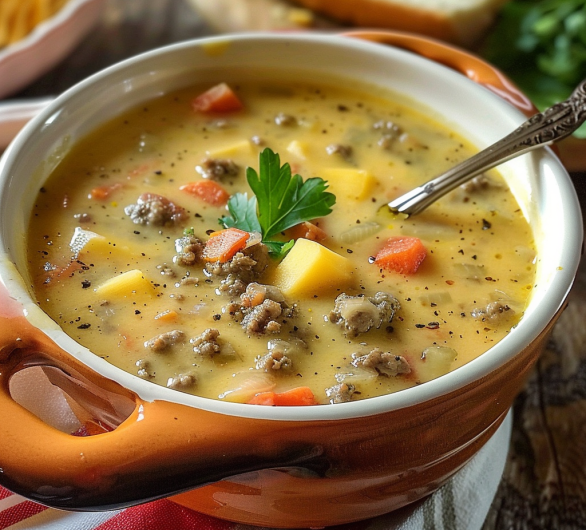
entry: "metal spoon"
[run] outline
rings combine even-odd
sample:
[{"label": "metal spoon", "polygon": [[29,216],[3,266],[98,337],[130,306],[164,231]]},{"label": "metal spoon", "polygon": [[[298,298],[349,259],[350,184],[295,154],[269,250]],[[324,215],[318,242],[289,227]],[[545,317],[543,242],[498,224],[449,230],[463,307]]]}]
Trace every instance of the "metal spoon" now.
[{"label": "metal spoon", "polygon": [[437,177],[388,203],[388,207],[392,213],[399,213],[408,216],[419,213],[448,192],[474,177],[504,162],[536,148],[554,143],[572,134],[586,119],[586,80],[583,80],[567,100],[554,105],[541,113],[535,114],[514,131],[492,145]]}]

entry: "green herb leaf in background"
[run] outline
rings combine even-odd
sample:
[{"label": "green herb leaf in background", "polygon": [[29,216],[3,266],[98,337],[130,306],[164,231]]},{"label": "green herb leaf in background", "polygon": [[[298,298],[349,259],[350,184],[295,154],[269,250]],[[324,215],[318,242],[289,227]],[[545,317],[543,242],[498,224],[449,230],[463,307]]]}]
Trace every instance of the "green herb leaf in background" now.
[{"label": "green herb leaf in background", "polygon": [[[490,62],[505,72],[534,103],[541,110],[567,98],[582,79],[586,78],[586,0],[511,0],[502,9],[499,20],[482,51],[482,55]],[[586,123],[574,135],[586,139]]]}]

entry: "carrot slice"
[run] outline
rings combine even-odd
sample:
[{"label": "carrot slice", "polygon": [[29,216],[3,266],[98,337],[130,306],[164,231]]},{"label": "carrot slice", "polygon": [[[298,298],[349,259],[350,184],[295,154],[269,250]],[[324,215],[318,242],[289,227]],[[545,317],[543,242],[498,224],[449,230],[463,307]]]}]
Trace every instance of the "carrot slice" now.
[{"label": "carrot slice", "polygon": [[298,406],[315,405],[316,403],[315,397],[312,391],[309,387],[297,387],[281,393],[269,392],[263,392],[255,395],[248,403],[253,404],[271,406]]},{"label": "carrot slice", "polygon": [[122,183],[112,183],[114,184],[100,186],[96,187],[91,190],[88,198],[92,199],[101,200],[106,200],[112,193],[118,189],[122,188]]},{"label": "carrot slice", "polygon": [[212,233],[204,248],[203,255],[205,261],[218,261],[222,263],[226,262],[232,258],[236,253],[244,248],[250,236],[249,233],[236,228],[230,228]]},{"label": "carrot slice", "polygon": [[214,206],[223,206],[228,202],[229,194],[219,183],[209,180],[201,180],[203,181],[191,182],[181,186],[180,185],[180,190],[200,198],[203,201]]},{"label": "carrot slice", "polygon": [[323,240],[327,237],[327,233],[322,229],[316,225],[308,221],[297,224],[286,231],[286,235],[292,239],[296,240],[302,238],[307,239],[318,242]]},{"label": "carrot slice", "polygon": [[419,238],[413,237],[392,237],[387,240],[385,244],[375,257],[374,263],[381,268],[403,274],[412,274],[416,272],[427,255],[427,251]]},{"label": "carrot slice", "polygon": [[192,107],[195,111],[204,112],[229,112],[239,110],[243,108],[243,104],[230,87],[225,83],[220,83],[201,94],[192,100]]}]

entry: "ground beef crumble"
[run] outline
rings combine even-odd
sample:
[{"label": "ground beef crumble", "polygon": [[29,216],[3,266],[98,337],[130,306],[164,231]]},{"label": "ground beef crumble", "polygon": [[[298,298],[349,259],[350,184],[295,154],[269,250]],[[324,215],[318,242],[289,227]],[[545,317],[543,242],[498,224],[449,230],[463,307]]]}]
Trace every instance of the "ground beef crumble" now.
[{"label": "ground beef crumble", "polygon": [[360,367],[375,370],[381,375],[389,376],[393,377],[402,374],[407,374],[411,372],[410,365],[404,357],[393,354],[389,352],[385,352],[378,348],[374,348],[372,351],[365,355],[353,354],[353,360],[351,364],[356,367]]},{"label": "ground beef crumble", "polygon": [[253,282],[248,285],[244,293],[240,294],[240,301],[233,301],[224,308],[224,312],[229,314],[235,321],[239,322],[246,333],[250,335],[268,333],[277,333],[281,331],[282,325],[277,319],[281,317],[289,318],[293,316],[296,308],[288,306],[282,293],[278,288]]},{"label": "ground beef crumble", "polygon": [[327,154],[331,156],[334,155],[338,155],[343,159],[347,161],[351,159],[353,153],[353,149],[351,145],[335,144],[331,144],[326,146],[326,150]]},{"label": "ground beef crumble", "polygon": [[472,317],[481,321],[489,321],[494,322],[505,321],[514,315],[515,311],[506,304],[499,301],[494,301],[487,304],[486,308],[476,308],[471,313]]},{"label": "ground beef crumble", "polygon": [[197,382],[197,378],[195,374],[189,373],[184,374],[180,373],[168,379],[167,383],[167,387],[178,390],[186,390],[191,388],[195,386]]},{"label": "ground beef crumble", "polygon": [[274,371],[289,372],[292,370],[293,366],[292,360],[280,350],[274,350],[258,358],[255,365],[256,369],[268,372]]},{"label": "ground beef crumble", "polygon": [[356,390],[354,385],[343,382],[328,388],[325,391],[326,395],[329,399],[329,402],[332,404],[342,403],[351,401],[352,396]]},{"label": "ground beef crumble", "polygon": [[185,335],[183,331],[179,330],[173,330],[168,332],[160,334],[152,338],[145,342],[145,347],[150,349],[156,352],[162,352],[169,349],[176,344],[184,341]]},{"label": "ground beef crumble", "polygon": [[247,284],[260,277],[268,266],[269,260],[268,248],[264,244],[260,243],[251,246],[235,254],[232,259],[223,263],[218,261],[205,263],[205,269],[210,276],[216,276],[222,278],[226,278],[231,274],[236,278]]},{"label": "ground beef crumble", "polygon": [[256,306],[247,312],[244,317],[241,324],[247,334],[276,333],[280,332],[281,328],[281,324],[276,320],[282,315],[282,307],[280,303],[267,299],[260,304]]},{"label": "ground beef crumble", "polygon": [[124,208],[124,211],[135,224],[163,226],[171,224],[176,224],[187,218],[187,212],[182,208],[163,196],[151,193],[143,193],[138,198],[136,204],[129,205]]},{"label": "ground beef crumble", "polygon": [[240,170],[240,167],[230,159],[205,159],[201,165],[196,166],[196,171],[201,174],[204,178],[217,181],[221,181],[226,177],[237,176]]},{"label": "ground beef crumble", "polygon": [[173,260],[174,263],[184,266],[192,266],[196,264],[201,263],[205,244],[201,239],[193,235],[187,235],[183,237],[175,240],[175,248],[177,253]]},{"label": "ground beef crumble", "polygon": [[363,295],[351,296],[344,293],[340,294],[335,300],[335,306],[328,316],[331,322],[339,325],[347,336],[353,337],[366,332],[374,328],[379,328],[384,324],[391,322],[396,312],[400,307],[398,300],[390,294],[382,292],[377,292],[374,296],[368,297]]},{"label": "ground beef crumble", "polygon": [[211,357],[221,352],[221,345],[218,340],[220,333],[218,329],[212,328],[208,328],[200,335],[191,339],[190,342],[193,346],[193,351],[198,355]]}]

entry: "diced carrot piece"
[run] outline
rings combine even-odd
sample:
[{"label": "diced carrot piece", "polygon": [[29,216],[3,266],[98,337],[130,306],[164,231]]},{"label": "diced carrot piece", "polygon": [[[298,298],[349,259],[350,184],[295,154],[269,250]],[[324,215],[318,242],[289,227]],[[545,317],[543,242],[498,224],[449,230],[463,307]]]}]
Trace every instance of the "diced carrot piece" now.
[{"label": "diced carrot piece", "polygon": [[258,284],[252,284],[248,285],[246,292],[241,295],[241,302],[242,306],[248,308],[255,307],[263,303],[266,298],[267,292],[265,286]]},{"label": "diced carrot piece", "polygon": [[229,112],[239,110],[243,108],[243,104],[230,87],[225,83],[220,83],[201,94],[192,100],[192,107],[195,111],[204,112]]},{"label": "diced carrot piece", "polygon": [[214,206],[223,206],[227,203],[230,196],[228,192],[217,182],[209,180],[201,180],[203,181],[191,182],[181,186],[180,190],[200,198],[203,201]]},{"label": "diced carrot piece", "polygon": [[292,239],[296,240],[302,238],[318,242],[323,240],[327,237],[327,233],[322,229],[316,225],[310,222],[303,222],[294,226],[286,231],[286,235]]},{"label": "diced carrot piece", "polygon": [[93,188],[89,194],[88,198],[92,199],[101,200],[106,200],[113,192],[122,187],[122,183],[112,183],[114,184],[100,186]]},{"label": "diced carrot piece", "polygon": [[403,274],[412,274],[416,272],[427,255],[427,251],[419,238],[413,237],[390,237],[375,257],[374,263],[381,268]]},{"label": "diced carrot piece", "polygon": [[205,261],[218,261],[222,263],[226,262],[232,258],[236,253],[244,248],[250,236],[249,233],[236,228],[230,228],[212,233],[204,248],[203,255]]},{"label": "diced carrot piece", "polygon": [[248,403],[252,404],[272,406],[298,406],[315,405],[316,403],[315,397],[312,391],[309,387],[297,387],[281,393],[269,392],[263,392],[255,395]]},{"label": "diced carrot piece", "polygon": [[280,406],[315,405],[316,403],[315,396],[309,387],[298,387],[281,393],[276,393],[274,399],[275,405]]},{"label": "diced carrot piece", "polygon": [[270,391],[266,392],[259,393],[252,397],[247,403],[250,404],[270,406],[274,406],[275,404],[274,400],[275,392]]}]

